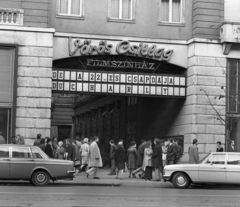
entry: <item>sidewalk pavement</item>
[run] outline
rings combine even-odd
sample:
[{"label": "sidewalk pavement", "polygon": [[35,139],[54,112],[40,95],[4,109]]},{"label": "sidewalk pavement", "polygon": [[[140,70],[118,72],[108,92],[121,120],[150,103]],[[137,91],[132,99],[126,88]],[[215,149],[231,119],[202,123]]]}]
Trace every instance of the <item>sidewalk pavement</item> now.
[{"label": "sidewalk pavement", "polygon": [[[128,178],[129,174],[128,172],[124,172],[122,180],[118,179],[116,179],[116,175],[107,175],[110,171],[110,169],[100,169],[99,171],[99,175],[100,179],[93,179],[92,175],[91,177],[90,175],[88,179],[86,176],[85,172],[78,173],[74,179],[72,180],[60,180],[53,183],[55,184],[64,185],[68,185],[89,186],[107,186],[116,187],[120,186],[127,187],[141,187],[148,188],[150,187],[157,188],[168,187],[166,188],[173,187],[171,183],[165,183],[163,180],[159,181],[145,181],[144,179],[136,178]],[[153,174],[153,179],[154,177],[154,172]]]}]

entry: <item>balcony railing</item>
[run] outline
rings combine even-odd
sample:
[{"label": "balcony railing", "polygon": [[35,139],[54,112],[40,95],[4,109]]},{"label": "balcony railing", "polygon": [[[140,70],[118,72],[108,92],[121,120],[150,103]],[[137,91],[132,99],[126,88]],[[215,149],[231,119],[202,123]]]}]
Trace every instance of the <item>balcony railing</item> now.
[{"label": "balcony railing", "polygon": [[0,25],[11,25],[22,26],[23,24],[23,18],[24,10],[22,9],[3,8],[0,8]]}]

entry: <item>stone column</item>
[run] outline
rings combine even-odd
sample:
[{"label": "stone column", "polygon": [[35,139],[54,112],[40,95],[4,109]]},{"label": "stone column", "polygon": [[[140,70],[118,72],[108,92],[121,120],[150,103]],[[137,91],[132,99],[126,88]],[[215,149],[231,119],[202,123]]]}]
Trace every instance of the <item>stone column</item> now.
[{"label": "stone column", "polygon": [[42,134],[42,137],[50,136],[51,120],[51,102],[52,90],[51,92],[52,84],[52,71],[53,49],[53,31],[47,32],[38,32],[23,31],[19,32],[15,32],[15,40],[18,45],[19,43],[18,63],[17,78],[17,91],[16,126],[16,134],[19,134],[25,137],[25,144],[32,144],[36,138],[37,134]]}]

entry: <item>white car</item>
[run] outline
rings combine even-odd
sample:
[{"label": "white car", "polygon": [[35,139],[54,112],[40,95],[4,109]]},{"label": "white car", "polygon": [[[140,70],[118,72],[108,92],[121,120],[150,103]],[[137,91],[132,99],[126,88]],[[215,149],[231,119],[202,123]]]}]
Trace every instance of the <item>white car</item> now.
[{"label": "white car", "polygon": [[204,157],[198,164],[183,164],[167,165],[164,167],[163,178],[165,182],[168,181],[172,182],[176,188],[187,188],[191,183],[194,184],[204,183],[205,184],[209,183],[220,184],[240,184],[240,153],[234,152],[213,152]]}]

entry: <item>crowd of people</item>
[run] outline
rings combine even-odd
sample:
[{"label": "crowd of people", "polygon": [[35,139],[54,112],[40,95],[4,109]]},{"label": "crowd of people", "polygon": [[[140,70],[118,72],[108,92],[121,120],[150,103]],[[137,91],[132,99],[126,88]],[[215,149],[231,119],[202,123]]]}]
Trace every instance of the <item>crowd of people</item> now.
[{"label": "crowd of people", "polygon": [[117,144],[115,144],[114,140],[110,140],[108,144],[102,141],[99,144],[99,138],[95,136],[89,139],[87,138],[81,139],[78,137],[74,140],[69,138],[64,142],[58,141],[57,137],[49,138],[50,137],[42,138],[41,134],[38,134],[34,145],[40,148],[51,158],[71,160],[74,162],[76,173],[85,171],[87,179],[90,175],[95,179],[99,179],[99,168],[105,167],[107,165],[111,167],[108,175],[116,175],[116,179],[123,179],[123,172],[127,170],[129,173],[128,178],[136,178],[137,173],[141,179],[152,180],[152,172],[155,171],[155,181],[160,181],[163,167],[167,164],[177,164],[182,155],[182,147],[178,144],[176,140],[172,139],[165,141],[155,138],[153,144],[151,140],[146,141],[142,140],[140,145],[137,150],[137,144],[133,140],[125,150],[123,140],[119,140]]},{"label": "crowd of people", "polygon": [[[111,169],[108,175],[116,175],[116,179],[123,179],[123,172],[126,168],[129,172],[129,178],[136,178],[137,173],[139,177],[146,180],[146,181],[153,180],[152,175],[153,169],[155,173],[155,181],[160,181],[162,172],[164,165],[174,164],[178,163],[183,153],[182,148],[179,144],[178,146],[177,140],[171,139],[166,141],[155,138],[153,143],[151,140],[145,141],[147,140],[142,140],[140,145],[137,149],[135,140],[131,142],[129,147],[127,147],[127,150],[124,149],[123,140],[120,140],[117,146],[114,142],[114,140],[110,140],[109,145],[110,143],[109,157],[111,165]],[[153,146],[154,142],[154,148]]]},{"label": "crowd of people", "polygon": [[[123,172],[128,171],[129,173],[128,178],[134,178],[138,177],[148,181],[150,180],[161,181],[164,165],[178,164],[183,154],[182,147],[178,144],[178,140],[171,138],[167,140],[162,140],[155,138],[152,144],[152,140],[141,140],[141,144],[137,147],[137,143],[133,140],[125,149],[123,140],[119,140],[117,145],[113,139],[108,142],[104,140],[99,141],[97,136],[81,139],[77,136],[75,140],[69,138],[63,141],[58,141],[57,137],[50,138],[48,137],[42,138],[42,134],[38,134],[34,145],[37,146],[47,154],[50,158],[70,160],[74,162],[76,173],[85,171],[87,179],[90,175],[95,179],[99,179],[99,168],[102,168],[106,166],[110,166],[110,171],[108,175],[116,175],[116,179],[123,179]],[[189,164],[193,164],[198,163],[199,159],[198,144],[198,140],[194,139],[191,146],[188,148]],[[24,137],[19,135],[11,137],[10,143],[15,144],[25,144]],[[228,151],[233,152],[237,151],[233,141],[231,141]],[[220,141],[218,140],[216,152],[223,152],[223,148]],[[4,145],[5,141],[0,135],[0,143]],[[152,176],[154,170],[155,178],[154,180]]]}]

